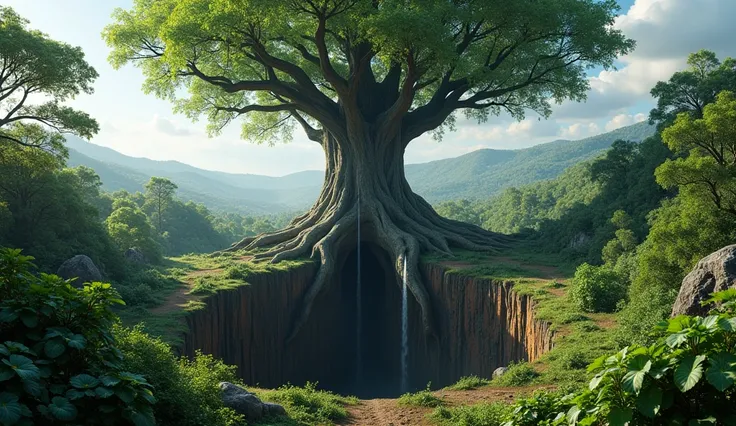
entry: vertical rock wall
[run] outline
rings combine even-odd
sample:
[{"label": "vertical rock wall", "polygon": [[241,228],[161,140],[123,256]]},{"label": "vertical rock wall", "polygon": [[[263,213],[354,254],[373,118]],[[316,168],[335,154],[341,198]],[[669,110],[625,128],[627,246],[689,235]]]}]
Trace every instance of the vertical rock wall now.
[{"label": "vertical rock wall", "polygon": [[[227,363],[237,365],[239,374],[247,384],[274,387],[285,383],[302,384],[307,381],[319,381],[321,387],[339,391],[345,388],[346,377],[353,377],[355,372],[354,325],[355,305],[348,302],[346,289],[337,283],[330,285],[317,299],[308,322],[294,341],[284,345],[293,316],[316,272],[315,265],[307,265],[293,270],[261,275],[249,279],[250,284],[214,295],[205,300],[206,307],[187,316],[188,331],[184,337],[183,353],[191,357],[197,349],[221,358]],[[416,388],[424,387],[430,380],[435,388],[456,382],[459,377],[472,374],[489,378],[494,369],[517,360],[533,360],[551,348],[553,335],[548,324],[535,319],[531,300],[512,291],[513,283],[488,280],[447,273],[445,268],[436,263],[422,266],[437,322],[438,339],[428,339],[423,332],[418,304],[409,296],[410,337],[409,360],[411,385]],[[397,283],[386,283],[396,288],[389,297],[392,301],[400,290],[397,276]],[[396,348],[394,334],[386,347]],[[383,306],[396,306],[395,301]],[[392,317],[399,313],[386,313]]]}]

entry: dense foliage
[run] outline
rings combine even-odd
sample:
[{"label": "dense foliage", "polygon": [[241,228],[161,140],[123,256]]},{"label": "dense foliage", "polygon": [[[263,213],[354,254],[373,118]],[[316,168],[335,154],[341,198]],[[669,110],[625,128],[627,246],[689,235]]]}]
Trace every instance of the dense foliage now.
[{"label": "dense foliage", "polygon": [[1,249],[0,254],[0,342],[0,380],[3,390],[0,394],[0,421],[3,425],[58,424],[70,422],[88,424],[111,425],[121,424],[154,425],[152,405],[156,402],[149,384],[143,376],[128,372],[123,365],[123,357],[110,331],[115,317],[109,307],[123,302],[109,284],[95,283],[86,284],[80,291],[55,275],[34,275],[30,257],[21,255],[19,250]]},{"label": "dense foliage", "polygon": [[618,303],[626,297],[627,287],[625,281],[613,270],[606,268],[600,268],[584,263],[577,268],[571,285],[569,295],[582,311],[587,312],[610,312],[614,311]]},{"label": "dense foliage", "polygon": [[174,355],[171,347],[157,338],[152,337],[145,333],[142,326],[138,325],[133,330],[118,326],[112,330],[123,357],[123,366],[132,371],[136,371],[145,376],[156,392],[157,400],[154,411],[157,424],[175,426],[229,426],[243,423],[242,417],[229,408],[224,407],[220,396],[219,383],[224,381],[238,383],[234,367],[228,366],[209,355],[197,354],[193,360],[179,358]]},{"label": "dense foliage", "polygon": [[703,424],[724,425],[736,422],[736,405],[733,400],[736,375],[736,289],[713,294],[709,302],[718,302],[718,308],[705,318],[700,317],[680,316],[669,320],[658,326],[667,334],[649,346],[627,346],[616,354],[599,358],[588,367],[588,371],[595,374],[586,390],[560,398],[543,395],[519,401],[514,412],[516,418],[509,425],[529,424],[550,425],[591,425],[608,424],[612,426],[629,424],[646,425],[668,425]]}]

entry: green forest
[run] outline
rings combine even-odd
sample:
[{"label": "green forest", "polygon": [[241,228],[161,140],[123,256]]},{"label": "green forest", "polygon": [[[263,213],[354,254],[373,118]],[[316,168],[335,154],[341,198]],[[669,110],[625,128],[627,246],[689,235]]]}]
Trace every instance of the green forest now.
[{"label": "green forest", "polygon": [[[117,9],[103,33],[115,68],[137,60],[146,77],[145,91],[171,101],[192,120],[206,114],[213,135],[241,115],[259,113],[244,124],[243,133],[270,144],[298,127],[324,148],[328,163],[325,184],[312,210],[255,215],[209,207],[180,194],[176,180],[152,175],[140,191],[107,190],[96,170],[78,163],[64,136],[92,139],[101,129],[92,115],[65,105],[79,94],[91,94],[98,75],[81,50],[38,31],[10,7],[0,6],[0,369],[0,425],[248,425],[417,424],[478,426],[551,425],[736,425],[736,286],[702,295],[702,315],[671,315],[684,278],[708,255],[736,242],[736,60],[705,49],[690,53],[686,67],[650,88],[656,104],[644,122],[579,141],[557,141],[522,150],[489,151],[407,168],[396,185],[392,171],[367,179],[365,168],[354,178],[337,171],[356,146],[340,144],[338,120],[347,120],[350,137],[358,117],[375,119],[360,132],[383,136],[402,126],[443,135],[457,125],[451,108],[464,109],[481,123],[502,109],[520,120],[525,109],[551,115],[550,100],[583,100],[587,86],[584,65],[609,67],[636,44],[611,26],[619,8],[615,1],[565,0],[500,7],[501,15],[527,20],[522,30],[511,29],[481,2],[432,2],[425,9],[400,2],[342,1],[264,2],[202,1],[136,0],[132,10]],[[221,313],[231,304],[243,315],[218,326],[237,328],[256,319],[258,310],[295,312],[290,336],[264,337],[273,353],[288,345],[310,317],[311,304],[354,269],[330,270],[353,255],[352,224],[357,223],[357,286],[361,286],[361,226],[367,226],[371,245],[386,241],[402,249],[371,265],[390,264],[403,292],[400,316],[379,298],[368,302],[384,316],[409,321],[408,296],[418,324],[401,323],[401,369],[405,368],[408,329],[424,331],[425,351],[439,341],[428,306],[433,306],[418,277],[422,268],[443,265],[442,276],[485,281],[527,301],[554,342],[535,358],[521,356],[486,377],[463,375],[453,385],[416,390],[402,384],[400,397],[362,399],[339,394],[310,381],[268,388],[244,381],[237,368],[255,363],[243,352],[240,365],[229,365],[212,352],[257,344],[258,330],[237,342],[214,339],[213,350],[186,350],[201,314],[217,299]],[[291,294],[271,291],[285,306],[242,301],[259,277],[285,276],[295,290],[305,264],[316,277],[292,307]],[[101,279],[65,277],[65,267],[79,255],[88,256]],[[353,188],[373,179],[375,201],[345,201]],[[352,293],[358,312],[358,345],[375,324],[361,325],[360,287]],[[264,330],[283,317],[261,319]],[[384,159],[394,165],[394,151],[381,151]],[[382,190],[403,194],[387,202]],[[442,38],[423,27],[448,30]],[[396,31],[398,22],[407,23],[407,35]],[[414,196],[407,180],[427,197]],[[118,169],[99,161],[106,174]],[[437,123],[425,130],[416,120]],[[186,194],[199,185],[188,180]],[[367,96],[377,93],[395,103]],[[190,98],[176,98],[186,88]]]}]

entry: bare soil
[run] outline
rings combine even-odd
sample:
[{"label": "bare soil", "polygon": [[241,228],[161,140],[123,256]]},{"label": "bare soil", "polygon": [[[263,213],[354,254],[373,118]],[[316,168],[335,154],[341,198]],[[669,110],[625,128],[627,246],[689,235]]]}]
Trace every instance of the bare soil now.
[{"label": "bare soil", "polygon": [[175,291],[168,295],[164,302],[160,305],[154,308],[150,309],[151,313],[160,315],[180,310],[191,300],[197,300],[203,296],[189,294],[197,277],[222,273],[224,269],[222,268],[217,268],[215,269],[209,269],[193,271],[186,275],[179,283],[180,284]]},{"label": "bare soil", "polygon": [[[397,399],[371,399],[369,400],[362,400],[356,405],[348,408],[349,418],[338,425],[375,426],[428,426],[437,425],[428,419],[428,416],[435,408],[406,406],[399,405]],[[484,387],[471,390],[441,390],[434,392],[435,396],[443,400],[444,406],[449,407],[464,405],[471,405],[486,402],[513,402],[517,397],[530,394],[534,390],[542,388],[553,388],[549,386],[531,386],[516,388]]]}]

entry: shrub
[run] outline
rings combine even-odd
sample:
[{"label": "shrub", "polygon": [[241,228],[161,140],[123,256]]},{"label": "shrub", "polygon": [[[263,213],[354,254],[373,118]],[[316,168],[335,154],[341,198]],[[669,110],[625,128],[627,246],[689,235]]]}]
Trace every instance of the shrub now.
[{"label": "shrub", "polygon": [[258,395],[262,400],[282,404],[286,410],[290,418],[301,424],[328,424],[348,418],[348,414],[344,406],[358,403],[355,397],[343,397],[327,391],[316,390],[316,383],[308,383],[303,388],[290,385],[285,385],[275,390],[262,392]]},{"label": "shrub", "polygon": [[469,390],[484,386],[490,384],[490,380],[473,375],[463,377],[454,384],[448,387],[448,389],[457,390]]},{"label": "shrub", "polygon": [[514,387],[528,385],[539,375],[529,364],[525,362],[519,363],[509,363],[507,370],[503,375],[492,380],[492,385],[507,387]]},{"label": "shrub", "polygon": [[435,422],[441,425],[454,426],[500,426],[507,415],[508,409],[508,405],[501,403],[482,403],[474,405],[454,407],[452,408],[438,407],[431,413],[430,418]]},{"label": "shrub", "polygon": [[[644,425],[695,424],[732,425],[736,416],[735,391],[736,372],[736,291],[714,293],[712,300],[722,305],[707,317],[678,316],[657,326],[667,334],[648,347],[634,345],[626,347],[614,355],[601,357],[588,366],[588,370],[596,375],[590,380],[588,389],[556,400],[557,408],[539,414],[536,424],[559,425],[575,424],[586,425],[609,424],[613,426],[629,424]],[[520,401],[516,408],[529,406],[528,402]]]},{"label": "shrub", "polygon": [[243,419],[232,410],[224,406],[220,397],[219,383],[223,381],[238,383],[234,367],[228,366],[208,355],[197,354],[193,361],[175,356],[169,346],[158,338],[152,337],[144,332],[143,326],[139,324],[132,329],[116,326],[113,331],[121,351],[124,355],[123,365],[127,368],[142,373],[155,388],[158,401],[154,408],[157,425],[170,425],[193,426],[198,425],[229,426],[239,424]]},{"label": "shrub", "polygon": [[560,412],[569,407],[569,401],[572,397],[561,397],[558,393],[542,391],[536,391],[531,397],[518,399],[509,414],[505,418],[504,426],[547,426],[567,423],[558,423],[558,421],[565,419],[564,414],[561,419],[556,418]]},{"label": "shrub", "polygon": [[198,277],[195,281],[191,291],[192,294],[213,294],[217,291],[217,287],[211,280],[211,278],[205,277]]},{"label": "shrub", "polygon": [[443,401],[434,395],[430,389],[431,383],[428,383],[426,389],[413,393],[405,393],[398,398],[398,404],[400,405],[428,407],[436,407],[442,405]]},{"label": "shrub", "polygon": [[624,280],[614,271],[606,267],[598,267],[583,263],[576,270],[569,293],[572,300],[580,309],[586,312],[612,312],[620,300],[624,299],[626,295],[627,287]]},{"label": "shrub", "polygon": [[139,426],[154,424],[152,405],[155,401],[150,386],[142,376],[128,372],[122,367],[122,356],[111,333],[112,323],[116,318],[109,307],[124,303],[109,284],[96,283],[86,284],[83,289],[77,289],[55,275],[31,274],[33,258],[21,255],[20,250],[0,249],[0,343],[0,380],[3,389],[0,394],[0,422],[4,425],[21,425],[36,424],[53,425],[62,423],[112,425],[135,423]]}]

